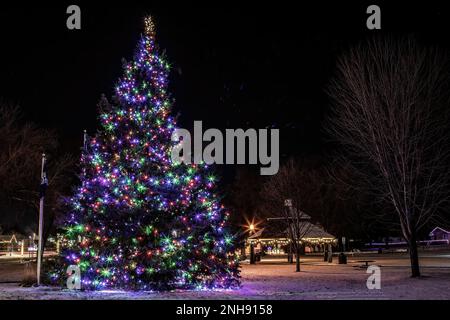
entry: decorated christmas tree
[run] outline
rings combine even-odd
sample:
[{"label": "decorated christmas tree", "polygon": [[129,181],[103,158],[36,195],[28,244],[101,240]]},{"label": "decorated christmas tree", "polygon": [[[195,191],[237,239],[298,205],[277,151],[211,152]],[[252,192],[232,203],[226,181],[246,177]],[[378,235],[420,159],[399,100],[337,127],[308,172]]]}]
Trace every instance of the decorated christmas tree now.
[{"label": "decorated christmas tree", "polygon": [[66,268],[70,265],[79,266],[81,273],[81,286],[85,289],[102,289],[113,288],[142,290],[230,288],[239,285],[238,262],[234,254],[233,235],[229,233],[227,226],[228,214],[220,203],[215,190],[216,179],[207,165],[172,163],[170,155],[175,143],[170,140],[176,126],[175,119],[170,115],[171,100],[167,92],[169,65],[159,53],[155,43],[155,29],[151,18],[145,18],[145,31],[140,40],[133,61],[124,64],[124,74],[117,84],[115,97],[111,105],[103,98],[100,118],[102,127],[94,137],[87,140],[81,160],[81,185],[70,201],[70,211],[64,222],[65,244],[56,269],[50,272],[50,278],[64,284]]}]

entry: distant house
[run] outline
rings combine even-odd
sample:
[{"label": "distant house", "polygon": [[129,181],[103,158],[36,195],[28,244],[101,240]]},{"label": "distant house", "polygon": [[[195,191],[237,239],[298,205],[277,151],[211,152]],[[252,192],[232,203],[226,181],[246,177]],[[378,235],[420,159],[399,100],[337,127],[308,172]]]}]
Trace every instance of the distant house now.
[{"label": "distant house", "polygon": [[429,235],[431,240],[439,241],[437,240],[443,241],[447,241],[447,244],[450,239],[450,231],[448,231],[442,228],[438,227],[436,227],[431,231]]}]

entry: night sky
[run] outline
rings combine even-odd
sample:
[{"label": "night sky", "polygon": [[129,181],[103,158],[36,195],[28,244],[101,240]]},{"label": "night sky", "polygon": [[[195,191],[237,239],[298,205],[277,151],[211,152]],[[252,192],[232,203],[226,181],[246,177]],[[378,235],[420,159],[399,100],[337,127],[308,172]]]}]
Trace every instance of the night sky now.
[{"label": "night sky", "polygon": [[[329,105],[324,90],[333,71],[337,56],[350,45],[380,32],[366,30],[366,8],[370,3],[350,3],[343,1],[339,4],[318,3],[314,5],[262,4],[249,2],[245,5],[223,1],[222,6],[181,5],[174,1],[163,6],[151,1],[149,5],[129,2],[119,5],[100,3],[94,5],[82,2],[71,2],[55,5],[39,3],[0,8],[0,100],[20,105],[26,118],[43,127],[56,129],[60,136],[63,150],[77,154],[81,145],[83,128],[93,134],[98,126],[96,105],[102,93],[110,97],[117,79],[122,73],[121,58],[131,59],[142,29],[142,18],[148,14],[153,14],[157,25],[157,40],[161,49],[165,50],[172,67],[170,90],[175,101],[174,112],[180,114],[179,125],[189,129],[195,120],[203,120],[204,127],[231,128],[252,128],[276,127],[281,129],[281,155],[304,154],[321,154],[328,149],[320,124]],[[421,41],[448,47],[450,40],[446,33],[450,23],[442,4],[428,5],[397,3],[396,7],[378,2],[382,10],[382,32],[415,33]],[[71,4],[79,4],[82,11],[82,30],[69,31],[66,27],[66,7]]]}]

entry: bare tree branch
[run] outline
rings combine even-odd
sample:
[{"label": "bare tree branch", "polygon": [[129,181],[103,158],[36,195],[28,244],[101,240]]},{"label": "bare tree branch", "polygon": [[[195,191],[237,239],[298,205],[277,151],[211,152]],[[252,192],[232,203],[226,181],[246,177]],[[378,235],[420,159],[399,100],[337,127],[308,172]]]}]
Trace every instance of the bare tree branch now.
[{"label": "bare tree branch", "polygon": [[331,82],[328,92],[333,101],[333,109],[327,124],[327,130],[340,145],[345,163],[350,165],[358,180],[358,186],[364,186],[380,200],[391,204],[398,217],[403,235],[409,244],[410,248],[413,276],[420,276],[417,252],[417,234],[443,206],[449,199],[449,186],[450,176],[447,164],[449,159],[448,120],[448,61],[446,56],[437,49],[431,49],[420,47],[413,38],[396,39],[396,38],[377,39],[351,49],[338,61],[337,75]]}]

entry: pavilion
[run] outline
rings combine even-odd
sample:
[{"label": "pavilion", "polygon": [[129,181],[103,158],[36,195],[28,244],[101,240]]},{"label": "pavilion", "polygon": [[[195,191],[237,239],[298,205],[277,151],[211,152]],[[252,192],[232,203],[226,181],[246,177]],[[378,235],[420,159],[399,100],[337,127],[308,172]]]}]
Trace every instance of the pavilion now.
[{"label": "pavilion", "polygon": [[[256,252],[263,252],[268,255],[288,254],[290,240],[288,234],[285,222],[268,219],[265,226],[248,237],[246,243],[246,251],[252,243]],[[305,253],[324,252],[327,246],[330,244],[334,246],[337,244],[337,240],[335,236],[325,231],[320,225],[314,224],[308,219],[302,222],[304,224],[303,228],[305,231],[304,236],[300,239],[304,247]]]}]

